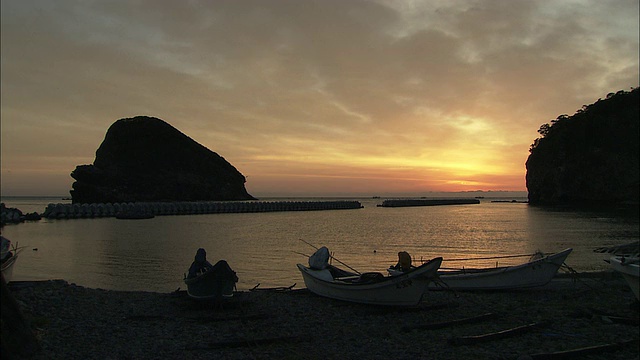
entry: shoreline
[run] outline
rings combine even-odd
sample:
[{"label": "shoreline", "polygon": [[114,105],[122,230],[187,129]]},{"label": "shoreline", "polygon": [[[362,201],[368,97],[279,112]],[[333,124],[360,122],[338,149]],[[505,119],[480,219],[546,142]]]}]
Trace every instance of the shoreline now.
[{"label": "shoreline", "polygon": [[[92,289],[74,285],[62,280],[9,283],[9,289],[34,332],[42,349],[34,359],[90,358],[119,359],[125,358],[144,359],[158,358],[177,359],[221,358],[228,359],[411,359],[431,358],[520,359],[537,358],[531,355],[626,342],[617,348],[590,355],[586,359],[638,359],[638,302],[623,279],[609,272],[576,277],[559,276],[546,286],[528,290],[480,292],[427,291],[420,305],[408,308],[384,307],[348,303],[320,297],[304,289],[264,289],[236,292],[233,298],[221,303],[192,300],[184,290],[170,293]],[[511,337],[473,344],[464,344],[466,337],[498,332],[531,325],[526,332]]]}]

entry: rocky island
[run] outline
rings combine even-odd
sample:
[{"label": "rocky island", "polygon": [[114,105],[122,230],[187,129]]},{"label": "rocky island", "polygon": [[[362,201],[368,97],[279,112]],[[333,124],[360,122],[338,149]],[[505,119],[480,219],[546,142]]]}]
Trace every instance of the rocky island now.
[{"label": "rocky island", "polygon": [[630,91],[620,91],[583,108],[572,116],[562,115],[548,124],[543,124],[538,131],[542,135],[532,144],[526,166],[526,184],[528,191],[529,203],[533,205],[569,205],[638,204],[639,198],[639,154],[640,92],[638,87]]},{"label": "rocky island", "polygon": [[70,175],[76,180],[71,191],[72,203],[112,203],[154,201],[206,201],[255,200],[245,189],[246,178],[232,165],[216,153],[201,145],[166,122],[158,118],[142,116],[118,120],[109,128],[102,143],[97,150],[93,165],[78,165]]}]

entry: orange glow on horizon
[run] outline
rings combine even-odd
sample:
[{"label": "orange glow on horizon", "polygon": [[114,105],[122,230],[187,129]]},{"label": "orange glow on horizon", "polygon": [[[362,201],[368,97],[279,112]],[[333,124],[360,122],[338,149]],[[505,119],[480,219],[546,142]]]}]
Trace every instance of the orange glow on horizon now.
[{"label": "orange glow on horizon", "polygon": [[[0,16],[2,61],[1,142],[1,190],[4,195],[67,194],[74,180],[68,175],[79,165],[91,164],[108,128],[117,120],[142,115],[160,118],[208,149],[220,155],[245,176],[249,193],[308,194],[386,193],[419,194],[431,191],[525,191],[526,161],[540,126],[563,114],[570,114],[612,92],[638,87],[638,1],[627,1],[615,6],[596,0],[583,0],[577,17],[573,6],[550,2],[480,2],[470,12],[466,2],[397,1],[359,1],[357,8],[349,1],[302,6],[298,2],[275,1],[266,12],[261,2],[197,2],[155,7],[153,12],[125,1],[103,6],[98,2],[56,2],[56,11],[44,11],[38,2],[3,1]],[[537,56],[542,49],[554,57]]]}]

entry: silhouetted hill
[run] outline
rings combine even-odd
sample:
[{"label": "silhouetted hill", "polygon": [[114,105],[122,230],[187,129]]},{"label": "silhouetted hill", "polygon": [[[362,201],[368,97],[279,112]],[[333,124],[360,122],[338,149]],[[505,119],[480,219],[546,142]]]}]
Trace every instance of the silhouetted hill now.
[{"label": "silhouetted hill", "polygon": [[631,92],[621,91],[582,108],[572,116],[562,115],[548,124],[543,124],[538,131],[542,136],[532,144],[527,162],[526,182],[530,204],[549,205],[563,204],[584,205],[610,203],[639,202],[639,124],[640,120],[639,107],[639,89],[635,88]]},{"label": "silhouetted hill", "polygon": [[94,203],[152,201],[194,201],[245,200],[254,199],[245,189],[246,178],[222,157],[196,142],[164,121],[153,117],[139,116],[116,121],[108,130],[104,140],[96,152],[94,165],[78,165],[71,175],[75,180],[71,194],[73,203]]}]

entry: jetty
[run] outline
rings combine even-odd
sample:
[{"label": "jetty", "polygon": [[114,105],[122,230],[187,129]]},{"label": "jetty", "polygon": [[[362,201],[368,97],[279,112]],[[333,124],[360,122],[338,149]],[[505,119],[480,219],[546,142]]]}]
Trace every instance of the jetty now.
[{"label": "jetty", "polygon": [[402,207],[425,206],[455,205],[472,204],[479,204],[481,200],[475,199],[387,199],[389,200],[384,200],[382,204],[376,205],[379,207]]},{"label": "jetty", "polygon": [[363,207],[359,201],[335,200],[337,201],[215,201],[193,202],[148,202],[72,204],[49,204],[41,216],[48,219],[72,219],[106,217],[115,217],[122,213],[135,214],[148,214],[153,216],[210,214],[225,213],[249,213],[295,211],[345,210],[350,209],[359,209]]}]

